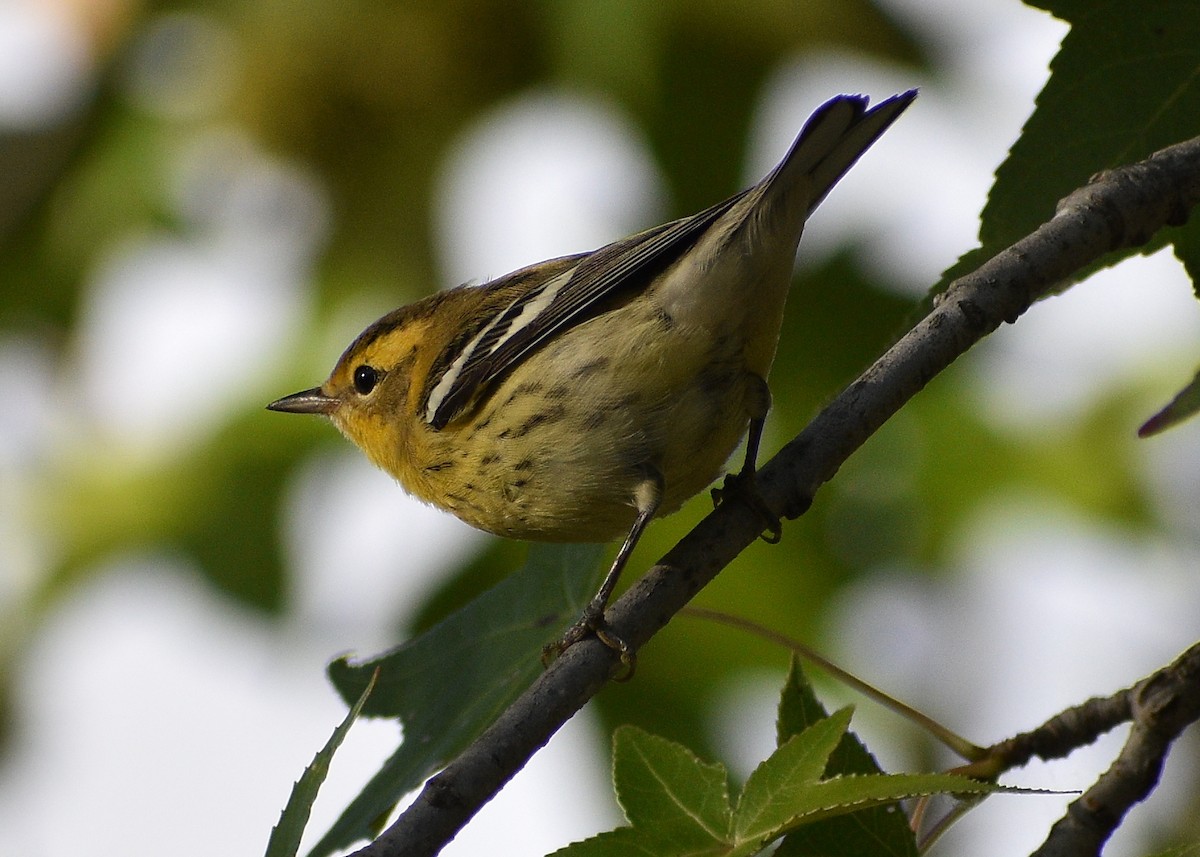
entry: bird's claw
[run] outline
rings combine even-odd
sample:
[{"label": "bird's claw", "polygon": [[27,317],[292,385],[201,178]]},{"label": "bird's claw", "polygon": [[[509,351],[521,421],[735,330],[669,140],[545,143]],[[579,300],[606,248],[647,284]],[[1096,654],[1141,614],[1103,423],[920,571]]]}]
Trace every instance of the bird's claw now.
[{"label": "bird's claw", "polygon": [[714,508],[734,496],[738,496],[759,515],[765,526],[760,538],[768,544],[776,544],[782,539],[782,520],[768,506],[758,490],[755,470],[744,470],[736,474],[730,473],[726,475],[721,487],[712,489]]},{"label": "bird's claw", "polygon": [[590,635],[594,635],[603,645],[617,653],[620,662],[624,669],[622,674],[614,676],[613,680],[622,682],[630,680],[633,676],[636,668],[636,655],[626,641],[616,634],[606,620],[602,610],[595,609],[590,604],[578,621],[570,626],[558,640],[547,645],[542,650],[541,659],[544,666],[548,666],[568,648]]}]

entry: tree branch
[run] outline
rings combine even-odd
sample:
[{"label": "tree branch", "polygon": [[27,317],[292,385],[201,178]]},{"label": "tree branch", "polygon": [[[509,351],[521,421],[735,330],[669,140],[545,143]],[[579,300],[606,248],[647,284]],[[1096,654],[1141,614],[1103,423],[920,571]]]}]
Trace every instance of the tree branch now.
[{"label": "tree branch", "polygon": [[[1038,298],[1108,252],[1141,244],[1162,227],[1182,223],[1200,199],[1200,138],[1165,149],[1140,163],[1101,174],[1062,201],[1054,217],[1029,236],[996,256],[974,273],[954,282],[930,313],[822,411],[808,427],[759,472],[758,488],[771,509],[791,519],[805,512],[819,486],[833,477],[843,462],[914,395],[969,348],[1005,321],[1013,322]],[[574,713],[605,684],[616,664],[614,653],[593,638],[568,648],[475,742],[427,783],[415,802],[375,842],[356,853],[361,857],[413,857],[436,854]],[[639,648],[762,531],[760,515],[744,503],[730,501],[706,518],[609,609],[608,618],[618,636]]]},{"label": "tree branch", "polygon": [[[1087,857],[1097,855],[1132,806],[1146,798],[1157,784],[1169,748],[1185,727],[1200,719],[1200,647],[1199,643],[1192,646],[1172,664],[1113,697],[1112,709],[1123,708],[1132,725],[1127,741],[1113,764],[1084,794],[1071,803],[1066,814],[1053,825],[1045,842],[1031,857]],[[1100,709],[1107,700],[1091,700],[1087,705]],[[1079,747],[1093,740],[1094,736],[1079,742]]]}]

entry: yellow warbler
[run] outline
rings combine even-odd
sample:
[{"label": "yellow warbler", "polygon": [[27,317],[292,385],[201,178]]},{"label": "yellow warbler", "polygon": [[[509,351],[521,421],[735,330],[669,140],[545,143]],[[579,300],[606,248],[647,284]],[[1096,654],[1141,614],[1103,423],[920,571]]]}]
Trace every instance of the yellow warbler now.
[{"label": "yellow warbler", "polygon": [[759,183],[697,214],[664,224],[589,252],[540,262],[478,286],[461,286],[395,310],[371,325],[348,347],[323,385],[270,403],[271,410],[325,415],[377,465],[394,476],[407,491],[483,530],[517,539],[594,542],[626,537],[601,589],[558,649],[593,631],[628,658],[627,646],[605,629],[603,613],[622,567],[651,517],[672,512],[714,480],[749,426],[750,436],[740,479],[751,488],[759,437],[770,402],[766,380],[776,349],[797,247],[805,221],[835,183],[909,105],[917,94],[911,90],[868,109],[865,96],[836,96],[813,113],[782,162]]}]

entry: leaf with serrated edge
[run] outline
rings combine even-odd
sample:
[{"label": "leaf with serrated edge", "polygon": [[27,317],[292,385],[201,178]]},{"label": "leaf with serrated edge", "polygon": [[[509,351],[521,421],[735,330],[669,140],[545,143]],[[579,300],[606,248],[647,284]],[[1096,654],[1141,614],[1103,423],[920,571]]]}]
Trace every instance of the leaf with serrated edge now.
[{"label": "leaf with serrated edge", "polygon": [[631,726],[622,726],[614,733],[614,779],[618,799],[630,823],[636,828],[654,831],[657,837],[673,843],[681,850],[671,853],[696,853],[693,849],[703,849],[727,840],[731,829],[732,811],[729,797],[727,772],[724,765],[704,763],[684,746]]},{"label": "leaf with serrated edge", "polygon": [[[980,247],[971,251],[944,274],[934,293],[942,292],[950,281],[976,267],[1053,216],[1057,201],[1100,171],[1139,160],[1164,147],[1190,138],[1197,133],[1196,117],[1200,114],[1200,21],[1194,0],[1028,0],[1028,5],[1042,8],[1071,26],[1051,64],[1051,77],[1036,98],[1036,107],[997,173],[980,220]],[[1200,221],[1193,217],[1186,225],[1158,232],[1144,245],[1117,250],[1072,277],[1072,281],[1126,257],[1154,252],[1169,240],[1183,240],[1193,248],[1199,244]]]},{"label": "leaf with serrated edge", "polygon": [[747,781],[737,807],[735,822],[739,840],[745,838],[743,831],[750,829],[770,829],[783,824],[792,815],[791,805],[807,790],[819,781],[824,772],[830,756],[841,740],[849,725],[852,709],[844,708],[827,718],[820,720],[788,740],[756,768]]},{"label": "leaf with serrated edge", "polygon": [[814,783],[792,793],[789,805],[759,816],[759,823],[752,826],[743,824],[741,818],[735,818],[738,846],[749,849],[738,853],[750,854],[792,829],[814,821],[908,798],[943,793],[983,795],[1006,790],[1002,787],[952,774],[887,774],[838,777]]},{"label": "leaf with serrated edge", "polygon": [[376,666],[382,668],[377,686],[363,713],[367,716],[401,717],[405,741],[372,778],[313,849],[310,857],[321,857],[374,834],[402,795],[416,787],[472,741],[541,671],[541,646],[557,637],[576,618],[599,582],[602,546],[541,544],[532,546],[525,566],[443,621],[393,651],[359,664],[340,659],[329,666],[330,677],[343,697],[356,698]]},{"label": "leaf with serrated edge", "polygon": [[298,851],[300,842],[310,817],[312,806],[326,777],[334,754],[343,742],[351,727],[358,717],[375,686],[376,678],[374,674],[341,723],[337,726],[324,747],[320,750],[295,784],[278,823],[272,830],[264,857],[293,857]]},{"label": "leaf with serrated edge", "polygon": [[705,764],[686,747],[631,726],[620,727],[614,735],[614,777],[618,798],[630,824],[559,850],[554,857],[749,857],[767,844],[802,825],[892,803],[902,799],[939,793],[988,794],[997,791],[1020,791],[949,774],[850,775],[819,780],[829,755],[846,733],[851,709],[843,709],[791,738],[753,773],[748,781],[736,812],[730,809],[726,769],[720,764]]},{"label": "leaf with serrated edge", "polygon": [[555,851],[547,857],[662,857],[666,854],[678,854],[672,848],[672,844],[648,832],[627,827],[621,827],[571,844]]},{"label": "leaf with serrated edge", "polygon": [[777,714],[776,729],[777,746],[781,745],[787,740],[817,722],[828,717],[828,713],[817,698],[803,668],[799,657],[793,653],[788,675],[781,693]]},{"label": "leaf with serrated edge", "polygon": [[[916,857],[918,853],[915,836],[904,813],[893,803],[856,810],[848,814],[815,821],[789,833],[776,850],[777,857],[819,854],[823,857],[858,857],[866,853],[877,853],[882,857]],[[793,656],[789,674],[780,697],[777,726],[780,744],[828,715],[814,693],[805,675],[798,657]],[[877,774],[882,772],[870,753],[852,731],[847,731],[829,759],[824,775]]]}]

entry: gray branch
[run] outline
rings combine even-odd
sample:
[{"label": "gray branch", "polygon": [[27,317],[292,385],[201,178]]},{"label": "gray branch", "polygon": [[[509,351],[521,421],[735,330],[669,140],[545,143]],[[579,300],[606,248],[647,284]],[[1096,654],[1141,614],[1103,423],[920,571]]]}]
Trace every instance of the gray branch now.
[{"label": "gray branch", "polygon": [[1107,698],[1095,698],[1059,714],[1035,730],[1019,735],[990,749],[1004,760],[1005,769],[1025,764],[1033,756],[1045,759],[1061,758],[1123,722],[1133,723],[1124,747],[1108,770],[1068,808],[1067,814],[1053,825],[1046,840],[1031,857],[1095,857],[1133,805],[1145,799],[1157,784],[1171,744],[1188,725],[1200,719],[1200,642],[1185,651],[1176,661],[1134,685]]},{"label": "gray branch", "polygon": [[[832,478],[846,459],[935,376],[1003,322],[1014,322],[1033,302],[1108,252],[1140,245],[1164,226],[1181,224],[1200,199],[1200,138],[1167,148],[1140,163],[1101,174],[1062,201],[1055,216],[1029,236],[994,257],[975,272],[954,282],[929,314],[823,410],[808,427],[759,472],[758,487],[768,506],[785,517],[796,518],[808,508],[818,487]],[[567,649],[476,741],[427,783],[415,802],[376,841],[356,853],[360,857],[414,857],[437,854],[475,814],[619,668],[613,652],[592,638]],[[622,597],[607,614],[616,633],[634,648],[639,648],[740,552],[758,537],[763,527],[760,514],[742,502],[729,501],[708,516]]]}]

